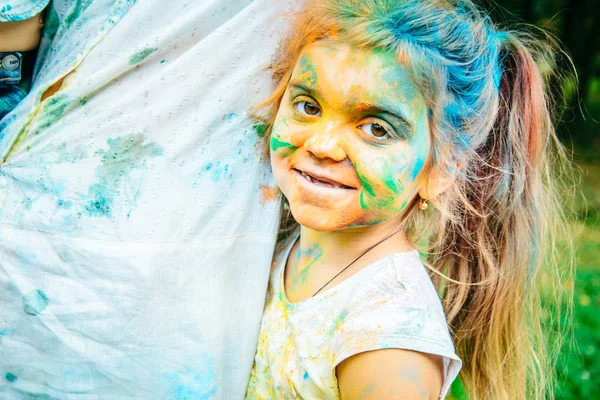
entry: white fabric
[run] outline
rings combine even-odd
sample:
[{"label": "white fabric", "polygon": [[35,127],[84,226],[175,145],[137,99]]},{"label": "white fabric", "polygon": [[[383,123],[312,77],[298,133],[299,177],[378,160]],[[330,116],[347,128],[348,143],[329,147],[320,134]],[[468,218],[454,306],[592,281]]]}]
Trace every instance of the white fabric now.
[{"label": "white fabric", "polygon": [[[98,0],[90,1],[55,1],[48,18],[32,93],[0,123],[0,251],[0,399],[128,399],[243,399],[254,355],[278,222],[279,199],[267,161],[261,158],[263,140],[254,131],[246,110],[271,91],[271,81],[265,69],[280,37],[283,8],[275,0],[147,1]],[[62,76],[66,77],[58,93],[40,103],[41,94]]]},{"label": "white fabric", "polygon": [[455,352],[440,300],[417,251],[392,254],[366,267],[339,284],[308,299],[295,303],[288,302],[283,285],[285,265],[294,240],[290,240],[275,259],[263,317],[257,352],[246,399],[341,399],[334,368],[344,360],[361,352],[390,348],[406,349],[443,356],[444,361],[444,380],[440,400],[445,397],[462,364]]},{"label": "white fabric", "polygon": [[42,11],[48,4],[51,0],[0,0],[0,22],[12,22],[25,20],[30,18]]}]

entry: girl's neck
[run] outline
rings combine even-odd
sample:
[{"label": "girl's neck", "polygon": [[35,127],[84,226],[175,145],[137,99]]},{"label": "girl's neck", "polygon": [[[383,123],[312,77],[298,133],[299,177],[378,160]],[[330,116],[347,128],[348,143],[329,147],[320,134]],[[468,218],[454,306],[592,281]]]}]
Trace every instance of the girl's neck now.
[{"label": "girl's neck", "polygon": [[323,289],[331,287],[344,280],[366,266],[387,255],[392,253],[412,250],[413,248],[403,231],[399,231],[397,225],[383,223],[375,226],[347,229],[330,232],[321,232],[302,226],[300,234],[300,240],[296,243],[288,260],[286,271],[286,289],[289,299],[293,302],[302,300],[311,296],[339,272],[341,271],[369,248],[389,236],[389,238],[380,243],[362,257],[342,274]]}]

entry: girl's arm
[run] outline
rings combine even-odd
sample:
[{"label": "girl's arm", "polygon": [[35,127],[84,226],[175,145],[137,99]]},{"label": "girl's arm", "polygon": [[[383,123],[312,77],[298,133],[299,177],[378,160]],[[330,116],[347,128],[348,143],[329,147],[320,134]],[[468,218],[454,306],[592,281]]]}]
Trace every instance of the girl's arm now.
[{"label": "girl's arm", "polygon": [[21,52],[33,50],[37,48],[40,42],[42,23],[40,14],[23,21],[9,22],[0,22],[0,52],[20,51]]},{"label": "girl's arm", "polygon": [[342,400],[362,400],[375,399],[379,400],[392,399],[419,400],[435,400],[439,399],[443,381],[443,362],[441,357],[425,353],[398,349],[385,349],[360,353],[345,360],[337,366],[336,373]]}]

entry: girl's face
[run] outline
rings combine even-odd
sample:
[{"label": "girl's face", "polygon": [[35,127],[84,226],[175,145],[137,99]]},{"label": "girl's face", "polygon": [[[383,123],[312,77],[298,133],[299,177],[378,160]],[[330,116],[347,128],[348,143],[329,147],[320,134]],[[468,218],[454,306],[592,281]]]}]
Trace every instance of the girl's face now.
[{"label": "girl's face", "polygon": [[385,221],[401,218],[401,212],[414,197],[425,181],[421,173],[431,147],[426,104],[405,61],[399,60],[393,52],[376,49],[358,49],[340,42],[325,40],[308,45],[300,56],[282,100],[274,123],[270,143],[272,167],[277,183],[288,200],[294,217],[301,225],[320,231],[333,231],[348,227],[370,226]]}]

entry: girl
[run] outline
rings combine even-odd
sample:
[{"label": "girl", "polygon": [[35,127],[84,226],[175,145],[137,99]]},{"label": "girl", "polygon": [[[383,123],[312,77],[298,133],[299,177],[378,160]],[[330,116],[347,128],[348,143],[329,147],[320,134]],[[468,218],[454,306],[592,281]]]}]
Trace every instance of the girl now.
[{"label": "girl", "polygon": [[[551,363],[540,336],[538,280],[542,266],[557,267],[543,257],[547,245],[554,249],[551,222],[560,218],[554,181],[549,167],[550,155],[562,155],[548,112],[544,79],[537,63],[544,47],[516,33],[499,31],[472,3],[461,0],[308,0],[299,14],[272,70],[278,87],[266,104],[271,107],[269,116],[271,163],[277,182],[300,229],[286,235],[274,260],[257,353],[246,398],[255,399],[443,399],[463,364],[462,380],[473,399],[544,399],[551,384],[547,372]],[[415,246],[426,246],[428,275]]]}]

